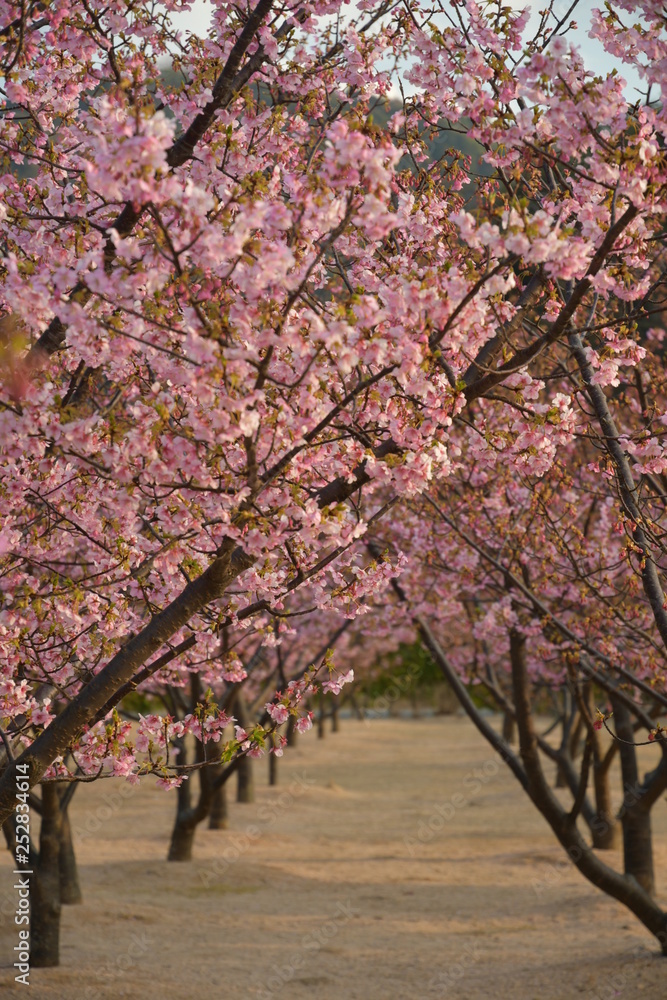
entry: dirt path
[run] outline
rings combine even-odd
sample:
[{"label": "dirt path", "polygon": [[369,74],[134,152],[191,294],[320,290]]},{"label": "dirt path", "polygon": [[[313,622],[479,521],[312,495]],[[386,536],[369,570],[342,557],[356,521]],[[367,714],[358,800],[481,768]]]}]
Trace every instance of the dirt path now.
[{"label": "dirt path", "polygon": [[[0,989],[1,997],[70,1000],[254,998],[276,1000],[417,1000],[444,997],[460,1000],[599,1000],[664,996],[667,961],[658,957],[651,938],[624,908],[595,891],[567,864],[548,829],[511,776],[463,718],[365,722],[344,720],[342,731],[319,742],[312,732],[281,761],[280,787],[267,788],[265,762],[256,767],[257,803],[232,807],[229,831],[198,831],[193,863],[167,864],[165,858],[175,797],[145,782],[137,790],[113,781],[81,788],[71,807],[85,903],[64,909],[61,968],[32,971],[30,992],[14,986],[11,954],[17,938],[12,916],[11,865],[7,851],[0,856]],[[667,904],[667,804],[661,800],[654,810],[659,891]]]}]

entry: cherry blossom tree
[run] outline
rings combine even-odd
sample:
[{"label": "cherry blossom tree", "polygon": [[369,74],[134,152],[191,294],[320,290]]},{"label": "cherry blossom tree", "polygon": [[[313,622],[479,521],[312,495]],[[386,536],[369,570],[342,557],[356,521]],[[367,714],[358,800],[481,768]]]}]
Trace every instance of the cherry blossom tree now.
[{"label": "cherry blossom tree", "polygon": [[[217,748],[227,723],[233,720],[236,739],[243,744],[257,727],[274,727],[266,745],[271,763],[269,776],[276,782],[276,763],[287,745],[286,724],[292,722],[296,733],[312,729],[312,710],[301,708],[316,690],[338,692],[355,677],[352,669],[333,671],[317,685],[312,679],[315,671],[345,639],[353,620],[306,607],[301,600],[294,610],[285,609],[276,617],[257,614],[251,630],[240,634],[234,646],[223,645],[218,656],[198,661],[187,653],[177,670],[172,670],[169,679],[154,674],[143,690],[154,693],[163,702],[170,718],[181,721],[173,737],[180,775],[177,791],[178,801],[168,860],[190,861],[197,826],[210,816],[216,802],[218,810],[227,782],[234,774],[238,775],[238,802],[252,802],[252,759],[264,753],[258,746],[248,746],[246,753],[222,753],[224,766],[214,769],[206,765],[211,756],[220,761]],[[190,751],[187,735],[195,741],[192,765],[199,779],[199,794],[194,802],[191,780],[183,781]],[[196,730],[183,726],[183,720],[194,716],[202,718],[202,727]],[[299,623],[298,630],[289,624],[295,618]],[[298,595],[307,602],[308,590]]]},{"label": "cherry blossom tree", "polygon": [[[0,54],[3,86],[0,302],[5,377],[1,397],[0,484],[5,516],[1,532],[0,821],[12,815],[19,774],[28,784],[156,773],[164,786],[182,785],[190,771],[166,758],[170,742],[189,733],[217,744],[211,765],[263,751],[282,714],[300,716],[304,685],[268,698],[268,722],[223,741],[229,716],[222,706],[201,699],[182,720],[156,714],[135,729],[114,712],[124,697],[186,654],[214,662],[222,640],[260,613],[276,614],[306,584],[318,609],[354,618],[408,568],[409,556],[389,542],[370,560],[363,536],[398,528],[420,497],[451,528],[458,500],[447,484],[462,478],[510,524],[516,507],[562,557],[535,484],[570,461],[580,440],[596,441],[600,453],[586,464],[586,490],[612,492],[610,511],[594,513],[595,539],[559,601],[579,594],[615,605],[619,635],[627,586],[636,646],[623,678],[636,689],[660,691],[667,620],[662,582],[663,419],[662,302],[666,173],[662,89],[667,63],[664,10],[655,0],[624,2],[592,15],[590,29],[620,70],[595,77],[567,36],[576,2],[561,20],[551,5],[530,25],[528,13],[503,5],[415,0],[217,2],[206,38],[175,35],[169,16],[189,4],[55,2],[0,5]],[[579,845],[576,815],[559,813],[538,767],[526,688],[531,663],[554,646],[554,633],[539,621],[531,583],[501,562],[509,595],[492,614],[509,626],[512,680],[522,759],[515,768],[542,803],[564,846]],[[666,924],[649,895],[597,869],[588,872],[660,936]],[[631,571],[606,580],[603,553],[610,526],[625,534],[621,555]],[[628,638],[608,652],[595,641],[590,680],[612,677]],[[411,617],[439,657],[428,621],[432,594],[410,595]],[[372,112],[394,92],[403,88],[402,108],[380,129]],[[477,143],[486,171],[480,176],[455,143],[461,132]],[[511,482],[503,496],[489,496],[488,468],[503,466]],[[457,570],[463,586],[481,554],[470,545]],[[430,161],[426,146],[451,136],[447,153]],[[628,98],[623,67],[640,79],[642,91]],[[573,647],[583,647],[576,620],[565,616]],[[420,546],[430,552],[429,523],[423,517]]]}]

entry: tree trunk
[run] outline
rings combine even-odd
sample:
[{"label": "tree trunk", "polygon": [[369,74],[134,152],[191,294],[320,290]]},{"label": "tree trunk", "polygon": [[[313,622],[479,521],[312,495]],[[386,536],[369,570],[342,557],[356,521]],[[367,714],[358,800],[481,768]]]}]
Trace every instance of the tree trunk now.
[{"label": "tree trunk", "polygon": [[502,734],[502,738],[508,745],[515,741],[515,731],[516,729],[514,717],[510,712],[505,711],[503,715]]},{"label": "tree trunk", "polygon": [[[169,861],[190,861],[192,857],[192,851],[196,827],[191,821],[191,815],[192,779],[184,781],[177,789],[177,809],[167,859]],[[180,764],[188,764],[188,755],[186,741],[182,737],[174,740],[174,742],[180,751],[177,758]]]},{"label": "tree trunk", "polygon": [[478,729],[505,760],[535,805],[547,821],[571,860],[582,874],[594,885],[626,906],[656,938],[660,944],[663,954],[667,955],[667,915],[635,880],[616,872],[591,850],[578,832],[575,812],[567,813],[554,795],[542,771],[537,750],[537,740],[530,712],[529,684],[523,649],[523,638],[512,632],[510,646],[514,700],[521,757],[518,761],[511,749],[481,714],[424,619],[415,615],[414,620],[427,647],[455,692],[462,706]]},{"label": "tree trunk", "polygon": [[[239,758],[237,773],[237,803],[251,803],[255,801],[252,760],[245,754]],[[239,691],[235,700],[235,713],[239,725],[245,729],[249,724],[247,708],[243,693]]]},{"label": "tree trunk", "polygon": [[[613,744],[605,751],[600,734],[597,730],[592,729],[589,734],[593,750],[593,781],[595,797],[595,814],[590,825],[593,847],[600,850],[612,850],[620,846],[620,824],[613,807],[610,786],[610,767],[617,750],[617,745]],[[595,715],[595,703],[592,685],[588,685],[585,697],[590,716]]]},{"label": "tree trunk", "polygon": [[269,753],[269,785],[274,786],[278,784],[278,759],[274,753]]},{"label": "tree trunk", "polygon": [[318,697],[319,699],[318,726],[318,738],[322,739],[325,735],[325,698],[324,694],[321,690]]},{"label": "tree trunk", "polygon": [[626,705],[617,699],[613,699],[613,704],[616,733],[619,738],[619,750],[624,792],[624,798],[620,813],[623,836],[624,868],[626,875],[632,876],[649,895],[653,896],[655,887],[653,859],[650,810],[643,808],[636,752],[634,745],[634,734],[631,715]]},{"label": "tree trunk", "polygon": [[168,855],[168,861],[191,861],[196,825],[188,821],[184,821],[177,816],[173,829]]},{"label": "tree trunk", "polygon": [[287,746],[294,747],[298,745],[298,732],[296,728],[296,717],[290,714],[287,727]]},{"label": "tree trunk", "polygon": [[67,905],[75,905],[82,903],[82,894],[79,881],[78,869],[72,839],[68,810],[66,806],[62,811],[60,838],[59,862],[60,895],[61,903]]},{"label": "tree trunk", "polygon": [[[561,744],[561,748],[557,751],[551,750],[545,740],[538,738],[538,745],[548,758],[556,761],[559,773],[562,774],[565,786],[569,788],[574,799],[578,796],[581,775],[575,767],[567,751],[567,742]],[[608,825],[600,818],[597,808],[593,807],[587,795],[584,795],[580,808],[580,815],[590,830],[593,846],[600,849],[605,847],[605,838],[608,832]],[[612,815],[612,824],[614,819]]]},{"label": "tree trunk", "polygon": [[[216,830],[227,829],[228,825],[228,803],[226,789],[226,785],[224,784],[213,791],[211,807],[209,817],[209,829]],[[212,775],[210,780],[214,781],[215,775]]]},{"label": "tree trunk", "polygon": [[59,966],[59,938],[61,909],[59,864],[62,820],[57,783],[42,783],[42,808],[39,859],[34,869],[31,888],[31,949],[30,966],[37,968]]},{"label": "tree trunk", "polygon": [[[539,760],[530,707],[530,686],[526,664],[524,636],[512,629],[510,633],[510,648],[515,706],[517,714],[521,758],[529,781],[529,793],[574,863],[593,883],[629,907],[660,942],[663,954],[667,954],[667,914],[656,905],[645,885],[637,878],[628,878],[628,869],[622,877],[598,859],[579,835],[576,825],[576,815],[572,812],[566,813],[549,788],[544,778]],[[632,730],[629,713],[622,703],[617,702],[621,713],[616,719],[617,734],[622,720],[626,717]],[[635,747],[627,747],[634,752]]]},{"label": "tree trunk", "polygon": [[336,733],[340,731],[339,710],[339,706],[338,699],[334,697],[332,704],[331,725],[331,732]]},{"label": "tree trunk", "polygon": [[[194,792],[194,776],[189,780],[185,780],[177,789],[177,809],[167,860],[182,862],[191,860],[197,826],[210,814],[214,790],[210,771],[208,765],[198,769],[199,793],[196,804],[192,806],[192,799]],[[198,673],[191,674],[190,692],[192,711],[198,705],[201,692],[201,682]],[[178,757],[179,763],[183,765],[188,762],[188,745],[185,738],[178,738],[173,741],[180,751]],[[206,761],[206,747],[200,740],[195,739],[194,763],[201,764]]]},{"label": "tree trunk", "polygon": [[557,766],[556,777],[554,785],[555,788],[564,788],[568,787],[568,781],[562,763],[558,761]]},{"label": "tree trunk", "polygon": [[255,798],[254,791],[254,784],[251,759],[246,754],[240,758],[237,773],[237,802],[247,804],[254,802]]},{"label": "tree trunk", "polygon": [[624,853],[624,866],[626,875],[633,876],[646,892],[653,897],[655,888],[652,846],[652,837],[650,813],[640,808],[633,807],[629,809],[624,809],[621,819],[623,833]]},{"label": "tree trunk", "polygon": [[582,736],[584,725],[583,717],[580,712],[577,715],[576,720],[569,738],[569,754],[574,762],[581,752],[582,746]]},{"label": "tree trunk", "polygon": [[594,847],[601,850],[612,850],[618,847],[620,843],[620,830],[618,821],[613,808],[609,780],[609,771],[604,758],[600,756],[599,751],[594,743],[593,779],[594,783],[596,812],[591,828]]}]

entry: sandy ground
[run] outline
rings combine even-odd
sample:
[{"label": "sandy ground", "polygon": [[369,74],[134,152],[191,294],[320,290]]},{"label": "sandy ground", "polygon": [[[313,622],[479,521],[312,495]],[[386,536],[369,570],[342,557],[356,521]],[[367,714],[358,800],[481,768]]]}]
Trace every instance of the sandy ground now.
[{"label": "sandy ground", "polygon": [[[228,831],[199,830],[192,863],[165,862],[174,798],[147,781],[137,789],[111,781],[80,788],[71,809],[85,902],[63,910],[61,967],[50,970],[32,970],[30,988],[13,985],[12,949],[16,941],[10,856],[0,855],[0,993],[3,998],[86,1000],[187,998],[416,1000],[443,997],[459,1000],[598,1000],[664,997],[667,960],[659,958],[651,937],[623,907],[596,891],[564,861],[560,847],[510,774],[464,718],[408,720],[343,721],[342,731],[319,741],[312,732],[280,762],[280,786],[267,787],[265,762],[256,765],[256,803],[232,806]],[[667,905],[667,803],[655,806],[656,865],[661,897]]]}]

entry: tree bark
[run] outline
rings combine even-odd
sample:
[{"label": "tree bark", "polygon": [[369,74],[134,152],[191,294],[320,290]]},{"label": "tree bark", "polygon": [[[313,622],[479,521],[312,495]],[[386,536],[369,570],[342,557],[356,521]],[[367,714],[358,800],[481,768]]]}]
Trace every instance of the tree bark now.
[{"label": "tree bark", "polygon": [[59,857],[60,904],[69,905],[76,905],[82,903],[82,894],[80,886],[77,863],[72,838],[68,809],[66,805],[61,811],[61,823]]},{"label": "tree bark", "polygon": [[586,734],[584,731],[584,720],[581,712],[578,712],[569,738],[569,753],[573,761],[576,761],[581,752],[582,746],[585,741]]},{"label": "tree bark", "polygon": [[[224,784],[214,789],[212,794],[211,807],[209,815],[209,829],[216,830],[227,829],[228,825],[228,802],[227,798],[226,785]],[[213,782],[218,774],[212,774],[211,778]]]},{"label": "tree bark", "polygon": [[612,850],[618,847],[620,843],[620,829],[618,820],[613,807],[609,777],[609,766],[613,757],[613,752],[603,753],[599,735],[594,729],[592,734],[593,746],[593,781],[594,785],[596,813],[591,826],[594,847],[601,850]]},{"label": "tree bark", "polygon": [[339,708],[338,698],[334,697],[332,701],[331,724],[331,729],[332,733],[336,733],[340,731]]},{"label": "tree bark", "polygon": [[255,798],[254,791],[254,783],[251,760],[245,755],[239,758],[239,763],[237,771],[237,802],[247,804],[254,802]]},{"label": "tree bark", "polygon": [[324,693],[320,690],[318,697],[318,726],[317,728],[318,738],[323,739],[325,736],[325,698]]},{"label": "tree bark", "polygon": [[508,744],[514,742],[516,734],[516,728],[514,718],[511,713],[506,711],[503,715],[502,736],[503,740]]},{"label": "tree bark", "polygon": [[[574,800],[580,795],[580,814],[590,830],[593,846],[598,849],[608,849],[615,846],[615,838],[618,831],[618,824],[612,812],[605,813],[604,791],[609,795],[608,776],[609,756],[598,759],[601,755],[600,742],[597,733],[592,729],[593,748],[596,789],[600,787],[601,793],[596,799],[596,809],[592,806],[588,798],[580,789],[581,776],[574,765],[570,752],[571,744],[570,733],[580,713],[572,713],[566,692],[564,711],[561,721],[564,728],[559,748],[552,747],[546,738],[549,732],[537,736],[538,748],[557,765],[557,779],[554,787],[569,787]],[[487,689],[504,713],[504,718],[515,720],[515,709],[510,703],[487,678]]]},{"label": "tree bark", "polygon": [[635,880],[617,872],[599,858],[587,844],[577,829],[576,815],[566,812],[553,793],[543,773],[538,756],[537,737],[532,723],[528,681],[522,637],[514,632],[511,638],[511,651],[514,697],[521,759],[517,760],[509,747],[481,715],[424,619],[415,616],[414,620],[427,647],[455,692],[467,714],[492,746],[500,752],[536,806],[547,821],[572,862],[591,883],[626,906],[658,941],[663,954],[667,956],[667,915]]},{"label": "tree bark", "polygon": [[105,667],[92,677],[82,690],[46,728],[15,762],[8,763],[0,777],[0,824],[4,822],[15,809],[18,766],[28,764],[30,788],[38,783],[46,770],[58,756],[63,755],[98,711],[115,704],[120,690],[146,662],[158,650],[203,607],[222,596],[230,583],[255,562],[231,540],[225,538],[216,557],[202,574],[187,585],[178,597],[153,617],[141,631],[122,646]]},{"label": "tree bark", "polygon": [[[562,690],[563,704],[562,729],[555,784],[556,788],[572,787],[573,782],[577,786],[578,778],[574,764],[576,759],[579,740],[578,729],[581,718],[581,714],[574,702],[573,695],[570,689],[566,686]],[[572,794],[577,794],[574,788]]]},{"label": "tree bark", "polygon": [[582,838],[576,826],[577,813],[565,811],[552,792],[544,776],[539,759],[537,741],[531,715],[530,692],[525,653],[525,638],[515,628],[510,631],[510,652],[515,706],[521,757],[529,783],[528,794],[547,821],[574,864],[592,883],[628,907],[660,943],[663,954],[667,955],[667,914],[660,909],[643,886],[635,879],[616,872],[597,857]]},{"label": "tree bark", "polygon": [[[244,753],[238,760],[237,773],[237,802],[247,804],[255,801],[252,760]],[[244,730],[249,723],[246,703],[243,693],[239,690],[235,700],[235,714],[239,724]]]},{"label": "tree bark", "polygon": [[643,802],[635,746],[631,745],[634,741],[634,733],[631,714],[626,706],[617,699],[612,699],[616,733],[619,738],[619,750],[624,793],[624,797],[620,812],[623,840],[624,868],[626,875],[633,877],[649,895],[654,895],[655,887],[650,809],[646,809]]},{"label": "tree bark", "polygon": [[38,968],[59,966],[59,946],[61,909],[60,886],[60,855],[62,818],[57,783],[42,783],[42,809],[39,856],[31,882],[31,949],[30,966]]},{"label": "tree bark", "polygon": [[296,728],[296,717],[290,714],[287,727],[287,747],[296,747],[298,743],[298,732]]},{"label": "tree bark", "polygon": [[651,819],[650,813],[636,807],[628,808],[624,805],[621,817],[623,840],[624,868],[626,875],[632,876],[645,891],[653,897],[655,891],[655,885],[653,861]]},{"label": "tree bark", "polygon": [[[177,808],[167,859],[169,861],[186,862],[192,860],[193,845],[197,826],[209,814],[212,792],[208,768],[204,767],[198,770],[199,794],[196,805],[192,806],[194,774],[189,780],[185,780],[177,789]],[[185,738],[178,738],[175,742],[179,750],[178,760],[182,764],[187,763],[187,744]],[[193,674],[191,678],[192,700],[193,705],[197,703],[199,684],[198,675]],[[200,763],[204,758],[204,746],[199,740],[195,740],[195,760]]]},{"label": "tree bark", "polygon": [[274,753],[269,753],[269,786],[276,786],[278,783],[278,759]]},{"label": "tree bark", "polygon": [[[197,817],[199,810],[193,809],[191,804],[192,796],[192,787],[191,782],[195,779],[191,778],[182,783],[177,789],[177,808],[167,859],[169,861],[186,862],[192,860],[192,853],[196,828],[199,821]],[[178,756],[179,762],[183,764],[187,762],[186,757],[187,752],[184,738],[176,741],[180,751]],[[206,784],[208,776],[204,774],[206,767],[199,771],[200,791],[198,806],[201,806],[202,794],[202,777]]]},{"label": "tree bark", "polygon": [[168,861],[175,861],[184,862],[191,861],[196,828],[196,824],[177,816],[172,832],[168,856]]},{"label": "tree bark", "polygon": [[554,784],[554,788],[564,788],[568,787],[568,782],[566,774],[561,759],[557,763],[556,777]]}]

